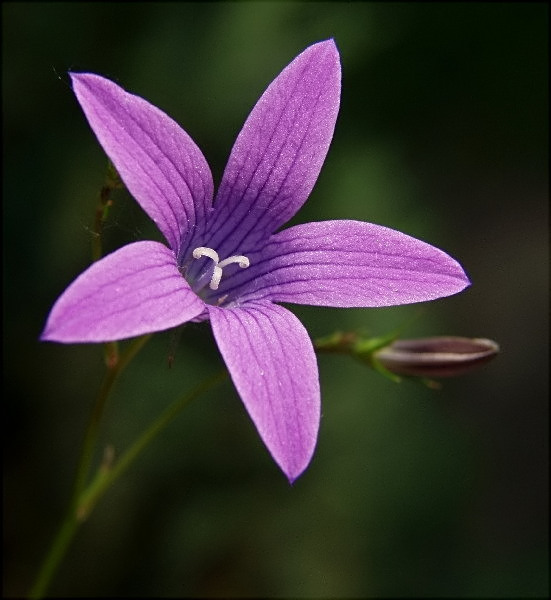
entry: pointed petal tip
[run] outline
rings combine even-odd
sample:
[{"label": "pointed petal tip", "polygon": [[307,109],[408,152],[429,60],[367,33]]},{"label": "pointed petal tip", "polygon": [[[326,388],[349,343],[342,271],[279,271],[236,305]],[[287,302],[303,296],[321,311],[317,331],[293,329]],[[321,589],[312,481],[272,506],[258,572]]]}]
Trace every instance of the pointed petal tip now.
[{"label": "pointed petal tip", "polygon": [[68,74],[70,78],[73,88],[74,89],[86,81],[92,78],[101,78],[101,76],[92,73],[86,72],[77,72],[69,71]]},{"label": "pointed petal tip", "polygon": [[458,291],[460,292],[466,289],[472,285],[472,283],[469,278],[463,270],[463,286]]},{"label": "pointed petal tip", "polygon": [[[295,454],[285,457],[283,461],[280,457],[276,458],[272,452],[272,455],[275,461],[285,476],[290,486],[293,486],[298,479],[303,476],[312,461],[316,446],[316,439],[310,446],[310,451],[306,454],[297,458]],[[284,463],[285,459],[287,459],[288,463]]]},{"label": "pointed petal tip", "polygon": [[441,251],[445,258],[449,260],[450,273],[449,274],[456,279],[457,282],[455,286],[451,289],[447,295],[454,295],[463,291],[472,285],[472,283],[469,277],[460,263],[450,256]]},{"label": "pointed petal tip", "polygon": [[321,58],[321,54],[328,54],[333,56],[335,65],[340,69],[340,55],[334,38],[330,38],[325,40],[317,42],[308,47],[304,50],[303,54],[310,53],[319,53]]},{"label": "pointed petal tip", "polygon": [[321,41],[313,43],[310,47],[311,48],[316,47],[321,48],[332,49],[338,52],[335,40],[331,37]]},{"label": "pointed petal tip", "polygon": [[293,486],[298,479],[303,475],[306,470],[308,466],[310,461],[308,461],[308,465],[307,463],[303,468],[298,471],[292,470],[294,471],[288,472],[284,472],[290,486]]},{"label": "pointed petal tip", "polygon": [[68,73],[70,80],[71,87],[73,91],[79,100],[79,89],[84,83],[86,79],[90,74],[89,73],[75,72],[69,71]]},{"label": "pointed petal tip", "polygon": [[317,443],[317,434],[314,438],[299,450],[296,448],[290,452],[282,452],[272,446],[267,444],[267,448],[276,464],[279,468],[291,486],[301,477],[302,477],[310,465],[314,455]]},{"label": "pointed petal tip", "polygon": [[62,340],[58,340],[52,339],[51,334],[49,330],[48,324],[46,324],[43,331],[42,331],[38,337],[39,342],[53,342],[60,341],[62,344],[63,342]]},{"label": "pointed petal tip", "polygon": [[82,344],[105,343],[113,341],[118,341],[125,338],[119,337],[112,337],[108,339],[83,339],[84,336],[75,337],[62,331],[57,333],[54,328],[52,328],[47,325],[38,338],[40,342],[56,343],[69,345],[70,344]]}]

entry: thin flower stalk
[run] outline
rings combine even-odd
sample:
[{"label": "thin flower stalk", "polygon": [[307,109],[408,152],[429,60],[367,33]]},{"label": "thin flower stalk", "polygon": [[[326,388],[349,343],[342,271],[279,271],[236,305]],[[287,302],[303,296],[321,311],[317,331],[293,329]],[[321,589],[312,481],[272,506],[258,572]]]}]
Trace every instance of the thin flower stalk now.
[{"label": "thin flower stalk", "polygon": [[[74,496],[67,514],[57,534],[43,563],[29,597],[35,599],[44,597],[52,580],[80,526],[89,516],[99,501],[112,486],[128,469],[151,443],[181,412],[193,400],[219,384],[228,377],[225,368],[222,372],[210,377],[168,407],[136,440],[118,459],[113,461],[112,458],[100,465],[90,483],[85,487],[81,484],[85,480],[81,473],[88,470],[89,462],[81,460],[75,490],[79,493]],[[87,434],[85,446],[90,442],[91,436]],[[127,353],[126,365],[133,356]],[[105,393],[106,387],[102,386],[100,396]],[[104,398],[96,404],[104,403]],[[83,452],[83,456],[88,456],[88,452]]]}]

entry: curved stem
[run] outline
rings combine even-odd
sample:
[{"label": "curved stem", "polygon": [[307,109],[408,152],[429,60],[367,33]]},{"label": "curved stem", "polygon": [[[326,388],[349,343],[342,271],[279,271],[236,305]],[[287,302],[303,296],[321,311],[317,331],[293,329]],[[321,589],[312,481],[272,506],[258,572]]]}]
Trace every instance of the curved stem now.
[{"label": "curved stem", "polygon": [[97,438],[101,417],[108,397],[117,379],[131,361],[151,337],[151,333],[135,339],[120,358],[115,347],[108,345],[106,350],[107,360],[107,371],[99,391],[85,435],[77,471],[71,504],[72,508],[76,507],[77,501],[84,488],[93,456],[95,442]]},{"label": "curved stem", "polygon": [[30,598],[41,598],[61,561],[80,523],[78,512],[79,499],[84,489],[92,460],[100,422],[107,399],[118,377],[149,339],[151,334],[134,339],[123,355],[119,357],[116,345],[106,343],[106,355],[107,371],[95,401],[91,417],[86,430],[76,474],[73,492],[68,512],[42,566],[36,581],[30,593]]},{"label": "curved stem", "polygon": [[[35,584],[30,593],[30,598],[42,598],[50,582],[66,552],[80,525],[89,515],[99,500],[116,480],[120,477],[151,442],[191,401],[219,383],[227,377],[227,370],[224,371],[206,380],[190,392],[170,405],[139,437],[112,467],[100,466],[95,476],[87,487],[79,492],[78,496],[74,496],[71,506],[44,562]],[[90,445],[81,459],[80,468],[88,470],[95,436],[90,430],[97,430],[97,425],[87,431],[85,445]],[[106,399],[105,390],[109,382],[115,381],[107,375],[98,397],[98,404],[104,404]],[[117,365],[118,375],[132,357],[128,355],[132,349],[129,350]],[[79,472],[80,486],[86,480]]]},{"label": "curved stem", "polygon": [[190,392],[170,405],[140,436],[125,452],[112,468],[99,469],[91,483],[84,491],[80,497],[76,515],[83,519],[87,517],[98,501],[112,484],[122,475],[141,453],[167,425],[169,425],[190,402],[227,378],[228,373],[225,369],[217,375],[203,382]]},{"label": "curved stem", "polygon": [[116,189],[124,187],[121,180],[113,165],[109,162],[107,168],[107,172],[104,184],[100,191],[99,201],[96,207],[93,226],[92,251],[92,261],[98,261],[103,255],[103,244],[102,237],[104,224],[106,223],[110,209],[113,204],[111,197],[111,192]]},{"label": "curved stem", "polygon": [[51,547],[42,566],[36,581],[28,597],[35,600],[43,597],[49,584],[78,528],[79,522],[72,510],[66,517],[56,537],[55,537]]}]

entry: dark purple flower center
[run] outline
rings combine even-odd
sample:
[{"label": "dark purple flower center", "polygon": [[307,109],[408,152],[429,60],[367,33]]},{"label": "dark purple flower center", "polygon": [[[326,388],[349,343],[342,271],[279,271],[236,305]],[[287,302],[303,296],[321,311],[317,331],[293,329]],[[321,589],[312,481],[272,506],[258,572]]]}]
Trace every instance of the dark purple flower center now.
[{"label": "dark purple flower center", "polygon": [[208,281],[208,286],[212,291],[217,291],[223,274],[223,270],[227,265],[236,263],[242,268],[246,268],[250,266],[250,261],[246,256],[240,255],[236,255],[220,260],[218,253],[213,249],[208,247],[200,246],[193,250],[192,255],[194,259],[200,259],[204,257],[210,258],[214,264],[214,268],[212,272],[210,270],[203,271],[199,277],[190,283],[193,290],[200,296],[204,296],[200,293],[206,288]]}]

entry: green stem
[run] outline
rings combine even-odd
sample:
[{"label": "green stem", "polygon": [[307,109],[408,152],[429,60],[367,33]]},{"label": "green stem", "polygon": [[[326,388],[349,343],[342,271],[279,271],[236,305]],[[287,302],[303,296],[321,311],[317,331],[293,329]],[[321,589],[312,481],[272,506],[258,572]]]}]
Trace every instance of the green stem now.
[{"label": "green stem", "polygon": [[107,371],[99,391],[85,435],[75,478],[73,493],[68,512],[57,535],[54,540],[40,571],[35,584],[30,593],[30,598],[41,598],[44,594],[50,581],[61,561],[80,523],[78,512],[79,499],[84,489],[92,460],[100,422],[107,399],[118,377],[152,335],[145,335],[134,340],[120,358],[116,346],[111,344],[106,345],[106,355]]},{"label": "green stem", "polygon": [[[227,377],[227,370],[224,371],[200,384],[193,390],[169,406],[131,446],[121,457],[113,467],[101,465],[91,483],[74,498],[72,504],[44,562],[36,582],[30,593],[30,598],[36,599],[43,597],[51,580],[62,560],[81,523],[87,518],[99,500],[116,480],[122,475],[141,453],[170,422],[194,399],[219,383]],[[88,429],[86,440],[86,445],[90,444],[90,448],[84,452],[79,468],[88,470],[95,437]],[[118,375],[131,359],[131,350],[135,354],[139,348],[130,348],[117,365]],[[98,396],[98,404],[105,403],[105,390],[108,381],[114,382],[111,377],[107,376]],[[80,481],[85,481],[85,477],[79,472]],[[97,410],[93,414],[94,418]]]},{"label": "green stem", "polygon": [[[68,512],[44,562],[30,594],[33,599],[43,597],[49,583],[61,561],[80,523],[77,509],[80,497],[84,489],[92,460],[100,422],[107,399],[118,377],[152,335],[146,335],[134,340],[120,358],[117,341],[104,344],[107,371],[102,382],[86,431],[76,474],[72,498]],[[99,201],[95,212],[92,243],[92,261],[98,261],[103,255],[102,238],[103,228],[112,205],[111,192],[115,189],[122,187],[122,183],[113,165],[109,162],[105,182],[101,189]]]},{"label": "green stem", "polygon": [[100,191],[100,197],[96,208],[93,227],[92,250],[92,257],[93,261],[99,260],[103,254],[102,235],[103,231],[103,227],[107,219],[110,209],[113,204],[111,197],[111,192],[116,189],[122,187],[122,183],[116,171],[111,163],[109,162],[105,182]]},{"label": "green stem", "polygon": [[95,477],[81,495],[77,511],[78,516],[83,519],[87,517],[98,501],[112,484],[120,477],[150,443],[154,440],[157,435],[169,425],[190,402],[227,378],[228,372],[224,368],[222,372],[198,385],[195,389],[173,403],[155,420],[125,452],[112,468],[98,469]]},{"label": "green stem", "polygon": [[43,564],[36,581],[29,594],[29,598],[36,599],[43,598],[48,586],[80,524],[73,511],[70,511],[66,517],[57,535]]},{"label": "green stem", "polygon": [[107,357],[107,371],[99,391],[85,435],[73,491],[71,508],[76,508],[78,499],[84,488],[93,456],[95,442],[97,438],[101,418],[106,402],[115,382],[126,367],[150,338],[151,334],[135,338],[121,357],[108,346],[106,353]]}]

